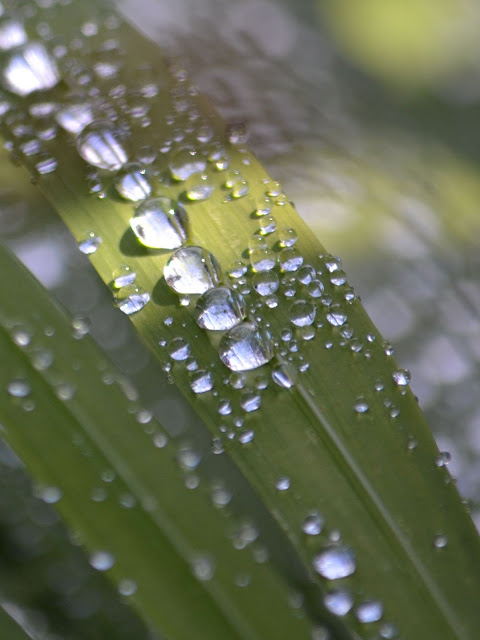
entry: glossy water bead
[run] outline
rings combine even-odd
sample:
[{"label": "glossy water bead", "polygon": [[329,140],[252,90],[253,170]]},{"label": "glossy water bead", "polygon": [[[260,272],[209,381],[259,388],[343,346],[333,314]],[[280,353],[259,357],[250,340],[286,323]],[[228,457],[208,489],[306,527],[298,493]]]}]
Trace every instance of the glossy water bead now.
[{"label": "glossy water bead", "polygon": [[117,171],[128,162],[128,156],[123,144],[119,130],[114,124],[108,121],[95,121],[85,127],[77,137],[76,142],[77,151],[86,162],[93,166],[110,171]]},{"label": "glossy water bead", "polygon": [[272,358],[274,354],[273,347],[273,342],[269,332],[250,322],[246,322],[236,326],[225,334],[220,341],[219,354],[222,361],[227,367],[233,371],[244,371],[257,368],[269,362]]},{"label": "glossy water bead", "polygon": [[138,205],[133,216],[130,221],[130,226],[140,242],[147,247],[161,249],[175,249],[181,247],[187,241],[187,234],[188,218],[187,213],[181,204],[167,197],[154,197],[143,201]]},{"label": "glossy water bead", "polygon": [[195,294],[203,294],[208,290],[219,285],[222,277],[220,266],[214,255],[209,252],[204,248],[195,246],[188,246],[179,249],[173,253],[164,268],[164,275],[167,285],[177,293],[186,295]]}]

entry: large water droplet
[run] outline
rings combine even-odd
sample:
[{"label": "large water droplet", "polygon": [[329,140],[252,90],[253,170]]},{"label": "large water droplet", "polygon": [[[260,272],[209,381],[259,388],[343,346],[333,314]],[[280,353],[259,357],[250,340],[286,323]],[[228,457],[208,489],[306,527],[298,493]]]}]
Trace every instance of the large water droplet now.
[{"label": "large water droplet", "polygon": [[268,249],[256,249],[250,252],[250,262],[253,270],[257,272],[268,271],[272,270],[275,266],[276,260],[274,252]]},{"label": "large water droplet", "polygon": [[124,264],[117,268],[112,274],[113,278],[113,286],[118,289],[133,284],[136,278],[136,272],[128,265]]},{"label": "large water droplet", "polygon": [[182,246],[187,241],[187,232],[188,216],[183,206],[179,203],[166,197],[156,197],[145,200],[138,205],[133,216],[130,221],[130,225],[133,231],[142,244],[150,248],[169,249],[175,249]]},{"label": "large water droplet", "polygon": [[115,563],[115,559],[113,555],[109,552],[105,551],[97,551],[92,554],[89,558],[89,562],[91,566],[95,569],[99,571],[105,571],[111,568]]},{"label": "large water droplet", "polygon": [[78,136],[76,141],[77,151],[86,162],[94,166],[110,171],[116,171],[126,164],[128,160],[127,153],[122,143],[118,129],[115,125],[107,121],[95,121],[84,128]]},{"label": "large water droplet", "polygon": [[295,326],[302,327],[311,325],[314,322],[316,314],[316,308],[308,301],[302,300],[298,300],[291,305],[289,311],[289,319]]},{"label": "large water droplet", "polygon": [[350,548],[342,546],[334,546],[326,549],[314,557],[313,562],[314,569],[322,576],[330,580],[335,580],[347,577],[353,574],[356,569],[356,565],[354,553]]},{"label": "large water droplet", "polygon": [[205,171],[207,163],[204,157],[199,155],[195,149],[191,147],[185,147],[172,154],[169,163],[169,168],[174,179],[181,181],[184,181],[195,173],[201,173]]},{"label": "large water droplet", "polygon": [[18,378],[8,383],[7,387],[7,391],[9,395],[13,397],[24,398],[31,394],[31,387],[30,383],[23,379]]},{"label": "large water droplet", "polygon": [[4,51],[23,45],[27,40],[28,38],[22,23],[16,20],[10,19],[5,19],[0,21],[0,49]]},{"label": "large water droplet", "polygon": [[27,96],[33,92],[47,90],[52,88],[60,81],[60,75],[55,61],[50,55],[42,43],[36,42],[28,42],[20,47],[15,49],[8,57],[2,69],[2,78],[4,87],[14,93],[21,96]]},{"label": "large water droplet", "polygon": [[253,286],[259,295],[264,296],[272,295],[278,289],[279,285],[279,281],[278,277],[275,272],[269,271],[261,271],[253,275],[252,282]]},{"label": "large water droplet", "polygon": [[291,272],[296,271],[302,266],[304,259],[300,252],[294,247],[286,247],[280,251],[279,256],[279,261],[282,271],[287,272]]},{"label": "large water droplet", "polygon": [[246,305],[242,295],[238,292],[225,287],[218,287],[206,291],[199,299],[194,309],[194,316],[197,323],[201,328],[211,330],[226,330],[231,328],[240,323],[246,317]]},{"label": "large water droplet", "polygon": [[128,315],[135,313],[143,309],[150,299],[150,294],[141,288],[134,285],[128,285],[120,289],[114,298],[115,305],[123,312]]},{"label": "large water droplet", "polygon": [[246,322],[235,327],[226,333],[222,338],[220,345],[220,357],[223,363],[229,368],[234,371],[241,371],[255,369],[265,364],[271,360],[273,356],[273,343],[270,334],[266,331],[251,323]]},{"label": "large water droplet", "polygon": [[200,247],[189,246],[177,250],[170,258],[164,268],[164,275],[167,285],[180,294],[202,294],[219,284],[221,280],[221,269],[215,257],[208,251]]},{"label": "large water droplet", "polygon": [[189,357],[191,352],[189,343],[184,338],[180,337],[176,337],[171,340],[168,345],[168,353],[170,357],[174,360],[179,361],[184,361]]},{"label": "large water droplet", "polygon": [[339,589],[326,594],[324,598],[324,604],[329,611],[338,616],[345,616],[351,609],[353,605],[353,599],[351,595],[347,590]]},{"label": "large water droplet", "polygon": [[151,194],[152,188],[145,174],[145,170],[139,163],[129,163],[123,167],[119,173],[114,178],[115,187],[120,196],[128,200],[136,202],[148,198]]},{"label": "large water droplet", "polygon": [[374,600],[364,602],[357,607],[355,613],[358,620],[362,623],[370,623],[375,622],[381,619],[383,615],[383,607],[381,602]]}]

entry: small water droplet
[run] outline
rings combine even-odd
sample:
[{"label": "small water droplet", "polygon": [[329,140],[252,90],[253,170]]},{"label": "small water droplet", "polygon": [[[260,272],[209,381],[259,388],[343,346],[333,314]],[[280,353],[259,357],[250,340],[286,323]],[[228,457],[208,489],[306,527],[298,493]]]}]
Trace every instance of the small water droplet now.
[{"label": "small water droplet", "polygon": [[274,366],[272,370],[271,376],[273,381],[279,386],[285,389],[289,389],[294,386],[296,377],[296,373],[294,367],[286,363],[282,363]]},{"label": "small water droplet", "polygon": [[137,207],[133,216],[130,221],[130,226],[141,243],[149,248],[166,249],[175,249],[181,247],[187,241],[187,230],[188,218],[187,213],[181,204],[167,197],[154,197],[143,201]]},{"label": "small water droplet", "polygon": [[248,130],[246,121],[242,120],[240,121],[233,121],[227,124],[225,130],[226,137],[231,144],[238,145],[245,145],[248,139]]},{"label": "small water droplet", "polygon": [[251,429],[241,433],[238,438],[239,442],[242,444],[247,444],[251,442],[254,438],[255,433],[253,429]]},{"label": "small water droplet", "polygon": [[239,260],[234,262],[230,267],[226,273],[233,279],[238,279],[245,275],[248,269],[248,267],[243,262]]},{"label": "small water droplet", "polygon": [[20,96],[26,96],[36,91],[44,91],[52,88],[60,81],[60,75],[54,59],[42,43],[33,41],[25,43],[11,52],[2,66],[2,80],[6,89]]},{"label": "small water droplet", "polygon": [[200,247],[189,246],[177,250],[169,259],[164,269],[164,275],[167,285],[179,294],[202,294],[214,287],[218,286],[221,280],[221,269],[215,257],[208,251]]},{"label": "small water droplet", "polygon": [[357,413],[364,413],[368,411],[369,410],[369,406],[365,398],[364,397],[360,397],[358,398],[357,398],[354,404],[354,411]]},{"label": "small water droplet", "polygon": [[362,603],[355,609],[355,614],[360,623],[372,623],[378,621],[382,618],[383,614],[383,608],[382,603],[376,600],[370,600]]},{"label": "small water droplet", "polygon": [[261,405],[261,397],[259,393],[253,392],[248,391],[248,392],[243,393],[241,397],[240,404],[243,410],[248,413],[253,412],[259,409]]},{"label": "small water droplet", "polygon": [[436,549],[442,549],[446,547],[448,543],[448,539],[446,535],[442,534],[437,534],[434,538],[433,544]]},{"label": "small water droplet", "polygon": [[25,31],[23,24],[17,20],[11,19],[4,19],[0,21],[0,50],[5,51],[22,45],[27,41],[28,37]]},{"label": "small water droplet", "polygon": [[185,471],[192,471],[196,469],[200,463],[202,458],[201,454],[190,446],[182,446],[179,450],[177,456],[177,460],[180,467]]},{"label": "small water droplet", "polygon": [[334,546],[326,549],[314,557],[313,562],[314,569],[321,575],[327,579],[331,580],[335,580],[347,577],[353,574],[356,569],[356,563],[354,553],[350,548],[343,546]]},{"label": "small water droplet", "polygon": [[140,287],[133,285],[129,285],[121,288],[114,296],[114,303],[121,311],[128,315],[135,313],[143,309],[150,300],[150,294]]},{"label": "small water droplet", "polygon": [[167,349],[169,356],[174,360],[179,361],[183,361],[187,359],[190,355],[190,347],[188,343],[184,338],[180,337],[176,337],[171,340],[168,344]]},{"label": "small water droplet", "polygon": [[234,371],[243,371],[257,368],[265,364],[271,360],[274,354],[273,349],[273,342],[268,331],[257,326],[252,323],[245,322],[228,331],[222,338],[220,342],[220,358],[227,367]]},{"label": "small water droplet", "polygon": [[37,172],[41,175],[46,175],[54,172],[58,168],[58,163],[56,159],[48,154],[41,154],[41,156],[35,163],[35,168]]},{"label": "small water droplet", "polygon": [[128,265],[123,264],[114,271],[112,275],[113,281],[113,286],[118,289],[133,284],[136,278],[136,272]]},{"label": "small water droplet", "polygon": [[76,142],[77,151],[84,160],[91,165],[110,171],[116,171],[126,164],[128,160],[127,153],[122,143],[118,128],[112,123],[108,121],[95,121],[86,126],[77,137]]},{"label": "small water droplet", "polygon": [[199,176],[195,175],[188,179],[185,192],[188,199],[192,201],[202,201],[210,198],[215,189],[215,186],[207,181],[207,176],[205,175]]},{"label": "small water droplet", "polygon": [[193,573],[196,578],[201,581],[207,581],[211,580],[214,576],[215,570],[215,566],[212,560],[209,556],[203,555],[199,555],[194,558],[192,562],[192,567]]},{"label": "small water droplet", "polygon": [[99,571],[106,571],[113,567],[115,563],[115,559],[113,555],[109,552],[105,551],[96,551],[90,555],[89,560],[89,564],[95,569]]},{"label": "small water droplet", "polygon": [[238,292],[225,287],[217,287],[207,290],[198,300],[194,309],[194,316],[197,323],[201,328],[211,330],[226,330],[231,328],[240,323],[246,317],[246,306],[242,295]]},{"label": "small water droplet", "polygon": [[152,188],[145,174],[145,169],[138,163],[128,163],[119,171],[115,177],[114,183],[117,191],[122,198],[135,202],[142,200],[151,196]]},{"label": "small water droplet", "polygon": [[330,277],[330,281],[333,285],[337,286],[341,286],[345,284],[347,279],[344,271],[339,269],[339,270],[334,271],[332,275]]},{"label": "small water droplet", "polygon": [[281,476],[276,482],[276,489],[279,491],[285,491],[289,489],[290,487],[290,478],[286,476]]},{"label": "small water droplet", "polygon": [[213,378],[211,373],[205,370],[199,369],[191,374],[190,379],[190,386],[193,392],[197,394],[204,393],[210,391],[213,387]]},{"label": "small water droplet", "polygon": [[329,611],[338,616],[345,616],[351,609],[353,605],[353,599],[350,593],[344,589],[338,589],[340,590],[335,590],[325,595],[324,600],[324,604]]},{"label": "small water droplet", "polygon": [[324,292],[324,286],[321,281],[317,279],[313,279],[312,281],[308,283],[307,288],[307,292],[310,297],[315,298],[320,298]]},{"label": "small water droplet", "polygon": [[392,375],[394,382],[399,386],[405,386],[409,384],[411,377],[410,371],[407,369],[400,369],[396,371],[392,374]]},{"label": "small water droplet", "polygon": [[279,280],[277,274],[271,271],[261,271],[253,275],[252,282],[253,287],[258,294],[262,296],[267,296],[271,295],[277,291],[279,287]]},{"label": "small water droplet", "polygon": [[438,455],[435,460],[435,463],[437,467],[441,467],[445,466],[449,464],[451,460],[451,454],[447,451],[441,451]]},{"label": "small water droplet", "polygon": [[136,592],[138,587],[135,581],[131,579],[124,579],[119,582],[118,589],[119,594],[126,597],[131,596]]},{"label": "small water droplet", "polygon": [[321,515],[316,512],[308,514],[302,525],[302,529],[305,534],[313,536],[319,535],[323,529],[324,523],[324,519]]},{"label": "small water droplet", "polygon": [[259,233],[264,236],[273,233],[276,229],[276,222],[273,216],[268,215],[261,218],[260,220]]},{"label": "small water droplet", "polygon": [[279,230],[279,243],[281,247],[292,247],[297,241],[298,237],[296,232],[292,227],[286,227]]}]

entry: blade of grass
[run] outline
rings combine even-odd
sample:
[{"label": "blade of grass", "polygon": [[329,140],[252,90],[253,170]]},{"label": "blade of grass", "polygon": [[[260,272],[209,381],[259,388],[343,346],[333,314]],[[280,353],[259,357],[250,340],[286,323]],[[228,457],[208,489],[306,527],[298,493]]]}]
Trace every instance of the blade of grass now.
[{"label": "blade of grass", "polygon": [[[70,324],[23,267],[1,249],[0,262],[6,285],[4,292],[12,304],[1,312],[0,347],[4,361],[10,364],[0,372],[0,385],[3,397],[0,412],[5,437],[26,463],[36,479],[63,496],[55,506],[100,564],[105,559],[108,572],[121,589],[126,580],[139,587],[130,598],[144,616],[172,638],[198,637],[247,638],[272,637],[287,630],[294,637],[308,637],[309,621],[298,618],[289,606],[276,613],[277,604],[287,599],[288,590],[267,564],[257,564],[249,550],[236,551],[228,538],[228,519],[210,504],[208,491],[200,488],[194,492],[185,486],[185,477],[177,461],[178,450],[154,420],[142,427],[129,410],[129,402],[118,385],[105,378],[105,362],[89,338],[74,339]],[[13,380],[24,380],[31,386],[31,394],[13,396],[6,391]],[[49,368],[36,368],[32,362],[42,351],[55,357]],[[31,339],[27,345],[19,346],[18,331],[27,331]],[[247,589],[236,583],[241,575],[248,575],[253,582]],[[95,556],[95,551],[105,551],[116,559],[110,570],[110,556]],[[259,607],[263,614],[271,607],[275,615],[255,615]]]},{"label": "blade of grass", "polygon": [[0,629],[1,637],[7,640],[29,640],[32,636],[24,630],[17,620],[15,620],[5,608],[6,605],[2,604],[0,607]]},{"label": "blade of grass", "polygon": [[[234,440],[224,442],[228,451],[287,534],[310,572],[311,580],[328,589],[328,584],[312,570],[312,558],[341,533],[341,539],[356,551],[358,569],[345,583],[358,605],[365,599],[382,599],[386,620],[393,620],[406,637],[415,637],[421,627],[422,638],[470,639],[479,622],[475,595],[480,587],[478,573],[474,568],[480,559],[478,536],[444,467],[437,467],[438,450],[410,391],[405,394],[392,380],[396,365],[357,300],[345,301],[346,284],[335,285],[324,250],[282,195],[280,205],[273,205],[277,227],[293,227],[300,237],[296,245],[306,264],[312,264],[320,272],[326,295],[318,308],[316,335],[302,351],[310,366],[293,389],[285,391],[271,385],[262,392],[262,409],[244,416],[244,430],[256,433],[253,442],[245,446]],[[218,362],[215,344],[196,325],[159,278],[168,255],[141,248],[127,229],[132,207],[116,200],[108,189],[106,199],[86,201],[85,168],[73,149],[56,141],[50,147],[58,162],[57,173],[41,177],[39,184],[79,241],[90,228],[103,237],[103,245],[90,259],[104,281],[110,283],[113,270],[126,260],[136,270],[138,284],[152,294],[152,303],[131,319],[150,348],[163,363],[168,358],[159,342],[180,336],[188,340],[201,367],[214,367],[216,387],[239,413],[239,394],[223,381],[229,372]],[[249,194],[229,201],[223,173],[209,170],[208,178],[217,189],[208,201],[188,205],[192,241],[211,250],[224,268],[244,255],[252,236],[259,228],[259,220],[251,214],[264,200],[266,184],[272,186],[270,178],[251,155],[226,143],[232,166],[249,184]],[[232,418],[218,416],[218,398],[192,396],[186,371],[175,363],[171,375],[217,438],[223,436],[222,426],[232,429]],[[137,64],[158,58],[157,49],[123,24],[116,34],[129,53],[120,77],[126,87],[134,86]],[[153,124],[145,130],[134,130],[135,145],[149,143],[159,148],[169,136],[164,117],[173,112],[171,94],[162,91],[148,112]],[[281,297],[277,310],[262,309],[263,322],[270,322],[276,336],[289,325],[290,299]],[[326,519],[326,533],[307,541],[302,532],[302,522],[313,508],[321,512]],[[85,19],[69,9],[52,16],[53,29],[71,27]],[[205,101],[195,96],[192,100],[212,123],[218,139],[224,141],[223,125]],[[332,326],[326,316],[330,302],[339,304],[348,317],[348,326]],[[160,192],[178,199],[185,187],[163,181]],[[173,82],[162,64],[155,67],[160,86],[170,87]],[[352,612],[343,619],[346,629],[364,630]],[[275,482],[281,476],[289,476],[291,488],[279,495]],[[354,407],[360,395],[369,409],[361,414]],[[188,126],[188,118],[175,115],[177,127]],[[438,534],[449,543],[439,549]],[[81,8],[88,14],[90,4]]]}]

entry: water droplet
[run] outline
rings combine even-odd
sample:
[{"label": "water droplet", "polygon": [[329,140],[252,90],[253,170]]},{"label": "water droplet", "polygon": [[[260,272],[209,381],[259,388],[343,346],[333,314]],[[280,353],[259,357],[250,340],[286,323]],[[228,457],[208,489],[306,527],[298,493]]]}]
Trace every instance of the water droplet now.
[{"label": "water droplet", "polygon": [[379,632],[380,637],[385,640],[392,640],[398,637],[398,630],[396,626],[391,623],[387,623],[382,625]]},{"label": "water droplet", "polygon": [[276,222],[273,216],[269,215],[261,218],[260,221],[259,233],[264,236],[273,233],[276,229]]},{"label": "water droplet", "polygon": [[52,88],[60,81],[60,75],[55,61],[50,55],[44,45],[39,42],[28,42],[10,52],[2,68],[2,80],[6,89],[20,96],[26,96],[36,91],[44,91]]},{"label": "water droplet", "polygon": [[205,171],[207,164],[205,158],[197,153],[197,151],[192,147],[185,147],[173,153],[171,157],[168,165],[173,178],[179,181],[184,181],[195,173],[201,173]]},{"label": "water droplet", "polygon": [[[141,243],[149,248],[168,249],[175,249],[182,246],[187,241],[187,230],[188,216],[183,206],[179,203],[166,197],[154,197],[141,202],[137,207],[134,215],[130,221],[130,226]],[[192,293],[186,291],[182,293]]]},{"label": "water droplet", "polygon": [[40,158],[36,161],[35,166],[36,171],[41,175],[45,175],[53,172],[57,169],[58,165],[57,159],[53,157],[46,153],[47,154],[42,154]]},{"label": "water droplet", "polygon": [[240,404],[243,410],[248,413],[253,412],[259,409],[261,405],[261,397],[259,393],[253,392],[244,392],[241,397]]},{"label": "water droplet", "polygon": [[409,384],[411,377],[410,371],[407,369],[399,369],[392,374],[393,379],[396,384],[400,386],[405,386]]},{"label": "water droplet", "polygon": [[246,265],[241,261],[235,261],[230,267],[227,272],[230,277],[234,279],[238,279],[245,275],[248,269]]},{"label": "water droplet", "polygon": [[128,160],[127,152],[123,146],[118,129],[114,124],[107,121],[95,121],[85,127],[77,137],[76,142],[77,151],[84,160],[91,165],[110,171],[116,171],[126,164]]},{"label": "water droplet", "polygon": [[279,491],[285,491],[289,489],[290,487],[290,478],[286,476],[284,476],[279,478],[276,482],[276,489]]},{"label": "water droplet", "polygon": [[227,415],[231,414],[232,410],[232,409],[231,405],[229,401],[225,399],[224,399],[219,402],[218,407],[218,413],[221,415]]},{"label": "water droplet", "polygon": [[329,309],[326,315],[327,321],[333,326],[340,326],[344,325],[347,320],[347,314],[342,310],[340,305],[336,304],[332,304]]},{"label": "water droplet", "polygon": [[254,438],[255,432],[251,429],[241,433],[238,438],[239,442],[242,444],[247,444],[251,442]]},{"label": "water droplet", "polygon": [[435,460],[435,463],[437,467],[441,467],[445,466],[449,464],[451,460],[451,454],[447,451],[441,451],[438,455]]},{"label": "water droplet", "polygon": [[257,368],[265,364],[271,360],[273,356],[273,343],[270,335],[267,330],[261,328],[249,322],[245,322],[228,331],[222,338],[220,342],[220,358],[227,367],[234,371],[243,371]]},{"label": "water droplet", "polygon": [[433,540],[434,547],[438,549],[442,549],[446,547],[448,543],[448,539],[446,535],[442,534],[439,534],[434,537],[434,542]]},{"label": "water droplet", "polygon": [[113,279],[113,286],[118,289],[133,284],[136,278],[136,272],[129,266],[124,264],[119,267],[114,271],[112,275]]},{"label": "water droplet", "polygon": [[246,121],[232,121],[226,125],[225,133],[228,140],[231,144],[238,145],[245,145],[248,139],[248,130]]},{"label": "water droplet", "polygon": [[316,314],[316,308],[308,301],[302,300],[298,300],[291,305],[289,309],[289,319],[295,326],[302,327],[311,325],[314,322]]},{"label": "water droplet", "polygon": [[113,567],[115,563],[115,559],[113,555],[109,552],[105,551],[96,551],[90,555],[89,560],[90,565],[95,569],[99,571],[106,571]]},{"label": "water droplet", "polygon": [[[316,272],[314,268],[310,265],[304,265],[299,268],[296,275],[298,281],[303,284],[306,285],[310,284],[316,277]],[[323,288],[322,291],[323,293]]]},{"label": "water droplet", "polygon": [[118,589],[119,594],[126,597],[131,596],[136,592],[138,587],[136,582],[131,579],[124,579],[119,582]]},{"label": "water droplet", "polygon": [[240,323],[246,317],[246,306],[242,295],[238,292],[225,287],[217,287],[208,290],[200,297],[195,306],[194,311],[194,316],[197,323],[201,328],[211,330],[226,330],[231,328]]},{"label": "water droplet", "polygon": [[315,298],[320,298],[324,291],[324,286],[321,281],[317,279],[313,279],[312,281],[308,283],[307,288],[307,292],[310,297]]},{"label": "water droplet", "polygon": [[383,607],[381,602],[375,600],[371,600],[363,603],[359,605],[356,609],[355,613],[358,620],[362,623],[370,623],[375,622],[381,619],[383,615]]},{"label": "water droplet", "polygon": [[129,163],[122,168],[115,177],[114,184],[119,195],[128,200],[136,202],[148,198],[151,194],[152,188],[148,180],[145,175],[145,169],[138,163]]},{"label": "water droplet", "polygon": [[133,285],[127,285],[129,286],[122,287],[114,297],[114,303],[121,311],[128,315],[135,313],[143,309],[150,300],[150,294],[140,287]]},{"label": "water droplet", "polygon": [[221,280],[221,269],[215,257],[208,251],[200,247],[189,246],[180,249],[175,252],[168,261],[164,269],[164,275],[167,285],[180,294],[202,294],[219,284]]},{"label": "water droplet", "polygon": [[171,340],[168,344],[167,350],[170,357],[174,360],[179,361],[183,361],[187,359],[190,355],[190,347],[188,343],[185,339],[180,337],[176,337]]},{"label": "water droplet", "polygon": [[190,386],[193,392],[197,394],[204,393],[210,391],[213,387],[213,378],[211,373],[207,371],[203,370],[197,370],[191,374],[190,379]]},{"label": "water droplet", "polygon": [[345,284],[347,279],[346,276],[345,272],[342,270],[337,270],[333,272],[333,273],[330,277],[330,281],[333,285],[337,286],[341,286]]},{"label": "water droplet", "polygon": [[250,261],[252,268],[255,272],[269,271],[274,269],[276,262],[276,258],[274,252],[268,249],[256,249],[250,252]]},{"label": "water droplet", "polygon": [[296,232],[292,227],[286,227],[279,230],[279,243],[281,247],[292,247],[297,241],[298,237]]},{"label": "water droplet", "polygon": [[48,486],[46,487],[42,487],[35,491],[35,495],[48,504],[55,504],[59,502],[63,495],[63,493],[61,489],[55,486]]},{"label": "water droplet", "polygon": [[16,20],[10,19],[4,19],[0,21],[0,50],[5,51],[22,45],[27,41],[28,37],[22,23]]},{"label": "water droplet", "polygon": [[280,251],[279,256],[279,260],[280,266],[283,272],[293,272],[298,270],[302,266],[303,262],[303,257],[298,250],[294,247],[286,247]]},{"label": "water droplet", "polygon": [[335,580],[347,577],[354,573],[356,569],[355,557],[353,552],[350,548],[343,546],[334,546],[326,549],[314,557],[313,562],[314,569],[321,575],[327,579],[331,580]]},{"label": "water droplet", "polygon": [[391,356],[394,354],[394,350],[393,346],[389,343],[388,342],[384,342],[383,346],[385,355],[390,356]]},{"label": "water droplet", "polygon": [[259,295],[263,296],[267,296],[273,294],[279,287],[279,281],[278,277],[275,272],[269,271],[261,271],[254,274],[252,280],[252,284],[255,290]]},{"label": "water droplet", "polygon": [[205,555],[199,555],[194,558],[192,562],[192,568],[194,575],[198,580],[205,581],[209,581],[214,577],[215,569],[214,563],[210,557]]},{"label": "water droplet", "polygon": [[345,616],[351,609],[353,605],[353,599],[351,595],[347,590],[339,589],[326,594],[324,598],[324,604],[329,611],[338,616]]},{"label": "water droplet", "polygon": [[85,234],[84,238],[79,241],[77,246],[82,253],[89,255],[96,252],[98,248],[102,242],[102,238],[92,231],[90,231]]},{"label": "water droplet", "polygon": [[305,534],[315,536],[320,534],[323,528],[324,524],[324,520],[322,516],[316,512],[308,514],[302,525],[302,529]]},{"label": "water droplet", "polygon": [[201,454],[190,446],[184,446],[179,449],[177,456],[177,460],[180,467],[185,471],[192,471],[196,469],[200,463],[202,458]]},{"label": "water droplet", "polygon": [[55,115],[56,122],[65,130],[77,135],[88,125],[92,123],[94,119],[94,115],[91,104],[81,97],[72,97],[59,107]]},{"label": "water droplet", "polygon": [[208,199],[212,194],[214,192],[215,186],[207,181],[207,175],[198,176],[194,175],[188,181],[186,187],[186,195],[189,200],[194,201],[202,201]]},{"label": "water droplet", "polygon": [[354,411],[357,413],[364,413],[368,411],[369,410],[369,406],[365,398],[363,397],[358,397],[354,404]]},{"label": "water droplet", "polygon": [[272,370],[271,376],[274,382],[279,386],[285,389],[289,389],[293,387],[295,383],[296,377],[296,373],[294,367],[286,363],[282,363],[274,366]]}]

